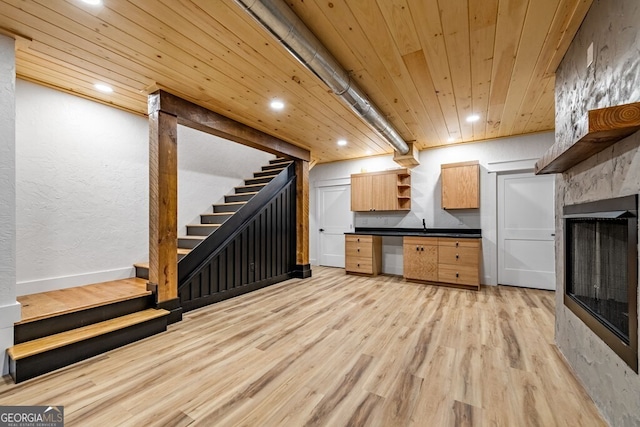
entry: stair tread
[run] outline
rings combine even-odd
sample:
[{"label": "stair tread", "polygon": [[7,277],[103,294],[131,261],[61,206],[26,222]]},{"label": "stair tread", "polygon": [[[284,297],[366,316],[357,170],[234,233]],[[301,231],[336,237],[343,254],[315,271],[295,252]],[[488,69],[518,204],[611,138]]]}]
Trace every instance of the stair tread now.
[{"label": "stair tread", "polygon": [[240,201],[236,202],[232,202],[222,203],[215,204],[212,206],[217,206],[234,205],[245,204],[248,202],[244,201]]},{"label": "stair tread", "polygon": [[16,297],[22,307],[22,319],[14,325],[23,324],[101,306],[107,303],[111,304],[147,296],[152,294],[146,288],[147,281],[136,277],[55,290],[41,293],[25,295]]},{"label": "stair tread", "polygon": [[262,186],[266,186],[266,183],[259,183],[257,184],[244,185],[233,187],[236,188],[244,188],[253,187]]},{"label": "stair tread", "polygon": [[[180,255],[185,255],[189,254],[192,250],[193,249],[185,248],[177,248],[177,253]],[[133,265],[134,267],[143,268],[149,269],[149,263],[148,261],[146,262],[142,262],[134,263]]]},{"label": "stair tread", "polygon": [[[184,236],[180,236],[179,239],[188,239],[199,240],[203,240],[208,236],[201,236],[188,235]],[[185,247],[184,249],[186,249]]]},{"label": "stair tread", "polygon": [[[216,212],[212,213],[209,213],[201,214],[201,216],[226,216],[231,215],[234,213],[232,212]],[[249,194],[248,192],[247,194]]]},{"label": "stair tread", "polygon": [[13,360],[18,360],[38,354],[101,335],[157,318],[168,315],[169,311],[162,309],[150,309],[145,310],[90,325],[16,345],[6,350],[8,354]]},{"label": "stair tread", "polygon": [[187,227],[219,227],[222,225],[220,224],[199,224],[195,223],[193,224],[188,224]]}]

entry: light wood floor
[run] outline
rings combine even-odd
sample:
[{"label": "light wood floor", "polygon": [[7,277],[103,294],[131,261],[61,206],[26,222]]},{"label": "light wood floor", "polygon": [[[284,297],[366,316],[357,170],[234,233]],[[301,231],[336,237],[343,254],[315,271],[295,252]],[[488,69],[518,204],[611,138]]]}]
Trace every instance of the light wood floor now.
[{"label": "light wood floor", "polygon": [[374,278],[346,276],[343,269],[314,268],[312,279],[290,281],[186,314],[183,322],[170,326],[167,332],[16,386],[6,377],[0,387],[0,405],[64,405],[66,426],[188,426],[304,426],[308,425],[441,426],[493,425],[498,426],[605,426],[593,404],[558,355],[553,344],[553,294],[547,291],[486,287],[479,292],[408,283],[397,277],[381,276]]}]

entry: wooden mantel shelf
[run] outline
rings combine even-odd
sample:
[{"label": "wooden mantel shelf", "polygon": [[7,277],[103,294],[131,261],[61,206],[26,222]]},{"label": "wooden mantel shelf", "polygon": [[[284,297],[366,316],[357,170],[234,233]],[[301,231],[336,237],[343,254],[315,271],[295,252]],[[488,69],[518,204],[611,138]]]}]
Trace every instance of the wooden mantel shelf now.
[{"label": "wooden mantel shelf", "polygon": [[558,152],[557,142],[535,163],[535,174],[544,174],[561,173],[612,145],[618,141],[640,130],[640,102],[588,111],[588,133],[563,151]]}]

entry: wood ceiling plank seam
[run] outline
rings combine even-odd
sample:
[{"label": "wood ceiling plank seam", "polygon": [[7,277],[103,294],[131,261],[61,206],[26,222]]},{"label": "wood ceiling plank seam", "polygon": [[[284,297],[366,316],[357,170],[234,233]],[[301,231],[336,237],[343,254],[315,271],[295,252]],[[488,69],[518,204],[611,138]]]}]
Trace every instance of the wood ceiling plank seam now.
[{"label": "wood ceiling plank seam", "polygon": [[[522,116],[521,107],[528,88],[531,87],[534,69],[540,55],[540,50],[543,44],[555,13],[557,0],[538,0],[534,2],[530,2],[525,20],[508,91],[501,123],[500,136],[509,136],[517,118]],[[545,31],[538,30],[545,27]]]},{"label": "wood ceiling plank seam", "polygon": [[[452,86],[442,27],[439,10],[436,2],[419,0],[408,0],[408,5],[414,18],[414,24],[417,30],[432,78],[439,105],[447,127],[447,132],[450,137],[458,140],[462,139],[459,119]],[[417,17],[423,18],[423,21],[416,22]]]},{"label": "wood ceiling plank seam", "polygon": [[502,116],[505,106],[509,83],[511,79],[523,23],[526,15],[528,1],[516,0],[500,0],[498,8],[498,17],[496,25],[496,33],[493,60],[489,107],[489,113],[487,119],[487,138],[495,138],[499,136]]},{"label": "wood ceiling plank seam", "polygon": [[[413,122],[407,123],[407,125],[414,124],[422,129],[428,140],[439,139],[431,119],[424,108],[422,101],[417,94],[417,90],[396,47],[393,36],[379,7],[370,7],[370,0],[352,0],[347,4],[353,15],[357,20],[358,24],[365,34],[370,46],[375,46],[375,52],[384,66],[388,75],[395,81],[399,96],[407,100],[409,106],[413,106],[412,111]],[[414,128],[413,135],[403,135],[406,141],[416,140],[420,132]],[[422,104],[423,108],[416,108]],[[392,123],[393,119],[389,117]]]},{"label": "wood ceiling plank seam", "polygon": [[473,141],[473,124],[466,121],[467,117],[474,113],[472,109],[471,68],[471,62],[469,32],[469,14],[467,0],[438,0],[441,17],[446,53],[448,60],[449,72],[453,88],[461,134],[463,141]]},{"label": "wood ceiling plank seam", "polygon": [[[85,91],[96,92],[94,87],[95,79],[85,74],[72,72],[68,69],[61,70],[49,64],[45,65],[30,62],[22,60],[20,61],[21,69],[21,73],[25,73],[25,70],[30,70],[42,76],[51,76],[51,79],[45,79],[45,81],[60,81],[69,84],[75,83],[77,85],[82,87]],[[142,95],[133,91],[127,90],[117,91],[116,96],[104,94],[104,98],[114,97],[120,100],[128,100],[127,104],[135,104],[139,105],[142,103],[146,105],[146,95]],[[100,98],[99,94],[95,95]],[[108,100],[102,99],[106,102]]]},{"label": "wood ceiling plank seam", "polygon": [[481,116],[481,120],[473,124],[474,140],[481,140],[486,139],[489,109],[489,103],[494,46],[495,42],[498,4],[498,0],[485,0],[481,2],[469,2],[471,57],[472,91],[472,110]]},{"label": "wood ceiling plank seam", "polygon": [[422,49],[418,35],[414,25],[410,10],[406,0],[375,0],[387,25],[387,28],[393,38],[396,47],[401,57],[405,55],[413,53]]},{"label": "wood ceiling plank seam", "polygon": [[551,76],[546,73],[551,58],[561,36],[560,32],[567,24],[567,20],[571,19],[570,13],[573,9],[572,0],[559,0],[555,13],[540,51],[540,55],[537,60],[534,68],[533,75],[521,104],[519,112],[519,117],[514,124],[510,132],[516,134],[524,133],[529,126],[528,124],[535,113],[539,109],[543,109],[543,114],[547,112],[548,106],[540,105],[541,99],[549,102],[549,98],[543,98],[544,93],[547,89],[548,84],[548,80]]},{"label": "wood ceiling plank seam", "polygon": [[[439,105],[439,101],[436,92],[424,52],[422,50],[402,56],[406,66],[427,111],[434,123],[434,126],[439,134],[439,142],[448,141],[449,136],[445,120]],[[431,145],[426,141],[418,141],[419,148],[423,149]],[[437,141],[431,141],[432,144]]]},{"label": "wood ceiling plank seam", "polygon": [[566,27],[562,29],[560,40],[557,46],[546,70],[546,74],[555,74],[556,71],[568,48],[584,19],[594,0],[575,0],[575,7],[571,16],[567,23]]},{"label": "wood ceiling plank seam", "polygon": [[[84,66],[82,67],[74,65],[68,61],[64,61],[40,51],[35,50],[31,48],[25,49],[18,49],[15,55],[28,55],[33,58],[37,58],[41,61],[46,61],[61,67],[65,67],[78,73],[96,72],[97,68],[92,69],[95,65],[87,61],[83,61],[82,58],[77,58]],[[137,74],[134,78],[114,71],[101,68],[101,70],[106,71],[103,75],[106,84],[107,83],[128,88],[138,88],[142,89],[152,83],[145,77]]]},{"label": "wood ceiling plank seam", "polygon": [[[302,112],[303,117],[314,117],[314,122],[308,121],[309,125],[318,120],[328,125],[329,123],[334,127],[337,123],[334,115],[330,116],[323,115],[326,119],[319,118],[317,113],[324,110],[316,107],[312,110],[304,107],[311,104],[311,101],[321,99],[317,97],[313,97],[308,91],[304,90],[304,95],[300,91],[296,91],[296,96],[304,96],[305,102],[298,102],[292,105],[292,107]],[[234,64],[228,61],[223,61],[229,66],[224,68],[229,70],[226,74],[230,76],[234,74],[243,75],[244,81],[254,81],[256,84],[249,86],[256,88],[260,87],[259,83],[251,78],[251,73],[241,70]],[[172,32],[167,32],[166,36],[178,36],[178,31],[171,27],[170,23],[164,22],[162,18],[167,16],[157,11],[158,16],[151,17],[163,23],[166,28],[172,28]],[[194,40],[202,37],[205,34],[197,34],[190,38],[188,35],[181,35],[194,43],[199,45],[202,49],[210,53],[215,56],[216,53],[205,47],[203,43],[199,44]],[[292,92],[290,88],[286,88],[279,83],[280,79],[274,76],[272,79],[281,90],[277,92],[284,93]],[[139,15],[126,13],[132,18],[137,17],[136,22],[140,22],[144,23],[144,17]],[[171,14],[170,18],[176,21],[176,25],[180,26],[180,18],[176,12],[175,14]],[[195,56],[201,55],[198,50],[190,47],[185,49]],[[253,61],[245,61],[245,64],[249,64],[254,70],[259,71],[259,69],[251,65]],[[341,125],[342,133],[346,133],[349,126]],[[296,111],[289,110],[293,115]],[[152,28],[157,27],[153,25],[148,26]],[[213,45],[209,42],[209,46]],[[181,45],[177,47],[183,48]],[[265,117],[268,119],[268,115]]]},{"label": "wood ceiling plank seam", "polygon": [[[351,126],[363,132],[362,137],[358,136],[355,138],[371,139],[375,134],[376,144],[379,148],[373,148],[377,152],[381,149],[385,152],[390,151],[387,142],[382,142],[381,138],[377,133],[373,133],[370,127],[359,118],[354,115],[349,108],[332,95],[330,97],[332,104],[339,106],[340,111],[342,108],[346,114],[339,114],[338,110],[337,114],[338,118],[343,118],[347,117],[351,118],[349,122]],[[313,90],[317,92],[321,90],[326,94],[328,92],[322,83],[322,89],[320,85],[317,84],[313,86]],[[342,126],[341,132],[346,135],[352,132],[346,126]],[[257,30],[262,37],[264,37],[264,30],[257,28]],[[332,111],[336,112],[336,107],[326,104],[330,109]],[[315,99],[311,99],[312,102],[318,99],[324,99],[321,97],[316,97]],[[286,52],[287,59],[291,59],[290,55]],[[330,120],[333,120],[334,127],[336,122],[335,117]],[[244,11],[239,11],[242,15],[246,15]],[[367,142],[365,146],[370,147],[370,146]],[[330,142],[333,144],[336,138]],[[362,131],[363,127],[367,132]],[[252,20],[249,21],[255,25]],[[280,49],[285,53],[284,49]],[[315,81],[315,76],[312,77]]]},{"label": "wood ceiling plank seam", "polygon": [[[314,3],[313,5],[318,7],[317,12],[323,14],[339,34],[349,34],[350,46],[352,50],[352,56],[357,59],[362,66],[368,70],[370,76],[374,77],[374,82],[380,90],[379,92],[373,90],[369,91],[368,87],[372,82],[359,80],[361,87],[378,106],[383,103],[372,97],[372,93],[383,93],[388,101],[387,106],[395,108],[395,114],[388,109],[384,113],[389,117],[398,117],[405,125],[408,132],[414,132],[409,128],[409,124],[418,122],[412,110],[404,100],[398,87],[395,79],[391,78],[384,64],[379,57],[373,50],[364,30],[357,21],[349,7],[346,3],[324,4],[319,5]],[[397,126],[403,138],[407,138],[403,131],[401,126]],[[341,64],[344,68],[349,69],[349,64]],[[304,5],[310,6],[307,1]]]}]

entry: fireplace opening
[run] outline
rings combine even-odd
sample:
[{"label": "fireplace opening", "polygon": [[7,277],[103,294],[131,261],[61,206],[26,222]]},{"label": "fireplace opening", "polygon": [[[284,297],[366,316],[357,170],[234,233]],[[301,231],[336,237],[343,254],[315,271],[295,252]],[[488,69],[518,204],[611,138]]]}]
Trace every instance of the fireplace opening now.
[{"label": "fireplace opening", "polygon": [[637,330],[637,291],[638,285],[637,268],[638,260],[637,243],[637,195],[564,207],[565,235],[565,305],[572,311],[623,359],[634,371],[638,373]]}]

